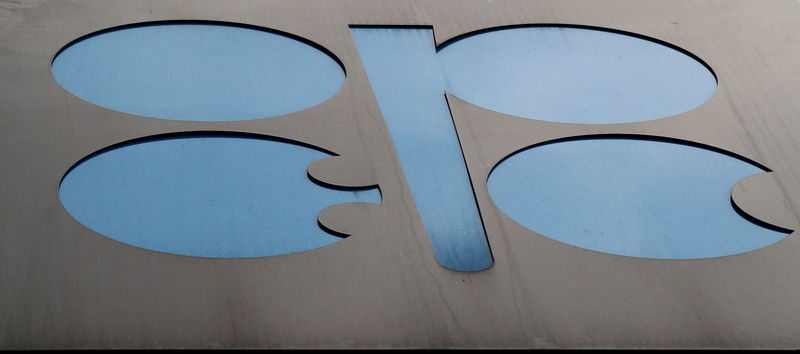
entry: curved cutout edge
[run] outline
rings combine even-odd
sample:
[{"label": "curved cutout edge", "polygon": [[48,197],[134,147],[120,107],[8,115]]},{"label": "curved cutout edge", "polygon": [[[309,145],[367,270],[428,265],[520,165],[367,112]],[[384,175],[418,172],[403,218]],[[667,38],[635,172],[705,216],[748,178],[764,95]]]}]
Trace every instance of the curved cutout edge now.
[{"label": "curved cutout edge", "polygon": [[357,159],[333,154],[333,156],[314,161],[309,165],[307,170],[308,176],[311,180],[318,184],[328,188],[354,190],[375,188],[378,186],[373,171],[366,166]]},{"label": "curved cutout edge", "polygon": [[352,235],[353,229],[353,225],[358,222],[357,220],[364,217],[364,215],[369,213],[371,209],[379,207],[378,204],[363,202],[353,202],[349,203],[336,204],[329,206],[320,211],[317,217],[318,224],[322,229],[331,234],[338,237],[345,238]]},{"label": "curved cutout edge", "polygon": [[762,227],[789,234],[797,228],[797,221],[789,209],[788,204],[773,172],[766,172],[745,177],[737,182],[731,189],[731,205],[740,216]]},{"label": "curved cutout edge", "polygon": [[[717,74],[709,64],[698,56],[687,50],[671,43],[652,37],[632,32],[611,28],[588,25],[557,23],[522,23],[518,24],[506,25],[479,29],[457,35],[450,38],[444,39],[440,42],[436,40],[435,31],[435,26],[427,27],[433,29],[437,53],[446,47],[468,37],[479,35],[483,33],[518,28],[541,27],[572,28],[607,32],[632,37],[652,42],[669,48],[677,51],[695,60],[705,67],[712,75],[718,85],[719,81]],[[423,26],[399,26],[402,27],[425,27]]]}]

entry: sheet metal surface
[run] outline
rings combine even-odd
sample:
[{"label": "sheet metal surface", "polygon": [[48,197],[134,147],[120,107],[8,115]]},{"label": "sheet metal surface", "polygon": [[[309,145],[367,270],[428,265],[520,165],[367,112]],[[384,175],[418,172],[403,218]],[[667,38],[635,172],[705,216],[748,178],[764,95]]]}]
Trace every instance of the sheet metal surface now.
[{"label": "sheet metal surface", "polygon": [[[2,1],[0,9],[0,196],[0,348],[349,348],[488,347],[587,348],[800,348],[800,241],[794,234],[771,246],[741,255],[695,260],[661,260],[616,256],[577,248],[543,237],[510,220],[492,203],[485,188],[490,168],[511,152],[543,141],[579,135],[620,134],[659,136],[699,142],[738,154],[772,169],[772,177],[743,179],[734,189],[738,206],[776,225],[795,230],[800,222],[800,99],[800,4],[792,0],[641,1],[625,0],[477,1],[451,0],[429,1],[398,0],[228,1]],[[488,111],[447,95],[494,258],[493,267],[481,272],[454,272],[437,264],[350,32],[348,25],[432,25],[437,44],[475,30],[499,26],[542,23],[596,26],[641,34],[674,44],[702,58],[714,69],[720,84],[710,101],[689,112],[659,120],[628,124],[582,125],[525,120]],[[308,172],[316,179],[339,186],[381,185],[382,205],[347,204],[330,207],[319,214],[322,224],[353,236],[326,247],[291,255],[249,259],[216,259],[168,255],[126,245],[98,235],[71,218],[58,201],[58,182],[71,165],[90,153],[119,142],[152,135],[196,131],[230,131],[254,133],[311,144],[340,155],[312,164]],[[295,34],[325,47],[341,60],[348,74],[343,88],[325,103],[283,117],[237,122],[187,122],[135,117],[84,102],[59,86],[50,73],[50,61],[64,45],[88,33],[124,24],[167,20],[206,20],[245,23]]]}]

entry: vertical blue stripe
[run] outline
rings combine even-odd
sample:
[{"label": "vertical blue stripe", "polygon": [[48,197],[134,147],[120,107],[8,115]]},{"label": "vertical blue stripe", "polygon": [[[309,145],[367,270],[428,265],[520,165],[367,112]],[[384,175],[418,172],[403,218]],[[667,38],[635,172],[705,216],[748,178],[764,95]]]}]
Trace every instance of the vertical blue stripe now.
[{"label": "vertical blue stripe", "polygon": [[485,269],[493,263],[460,146],[445,97],[446,80],[437,58],[432,30],[416,28],[350,28],[399,157],[418,209],[438,262],[445,267],[461,271],[473,271]]}]

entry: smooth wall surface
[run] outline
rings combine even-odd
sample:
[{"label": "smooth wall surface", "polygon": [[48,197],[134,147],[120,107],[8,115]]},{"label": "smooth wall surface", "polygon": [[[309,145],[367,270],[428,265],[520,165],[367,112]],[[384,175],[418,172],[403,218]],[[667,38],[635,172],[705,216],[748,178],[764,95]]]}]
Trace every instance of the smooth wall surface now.
[{"label": "smooth wall surface", "polygon": [[[410,0],[218,1],[30,1],[0,2],[0,196],[0,348],[476,348],[800,348],[800,242],[794,234],[759,250],[730,256],[689,260],[644,259],[586,250],[550,239],[522,226],[503,213],[488,195],[487,182],[491,169],[512,152],[547,141],[585,135],[637,135],[673,138],[712,146],[770,168],[772,172],[738,181],[732,202],[755,217],[788,230],[800,226],[800,100],[800,4],[792,0],[686,0],[414,1]],[[485,109],[446,94],[494,262],[490,268],[476,272],[455,272],[438,264],[352,36],[350,25],[432,26],[436,45],[475,30],[522,24],[568,24],[608,28],[658,39],[696,55],[713,69],[719,84],[711,99],[689,112],[653,121],[607,125],[556,123],[510,116]],[[73,219],[58,200],[59,182],[70,167],[87,155],[120,142],[164,133],[243,132],[311,145],[338,155],[311,163],[307,172],[315,181],[340,187],[380,186],[382,204],[352,203],[329,206],[318,215],[320,224],[350,237],[324,247],[288,255],[242,259],[224,259],[172,255],[138,248],[101,236]],[[60,49],[80,36],[123,24],[175,20],[203,20],[241,23],[289,33],[325,47],[344,65],[346,76],[342,88],[328,100],[307,109],[272,118],[224,122],[174,121],[134,116],[88,103],[63,89],[51,74],[51,62]]]}]

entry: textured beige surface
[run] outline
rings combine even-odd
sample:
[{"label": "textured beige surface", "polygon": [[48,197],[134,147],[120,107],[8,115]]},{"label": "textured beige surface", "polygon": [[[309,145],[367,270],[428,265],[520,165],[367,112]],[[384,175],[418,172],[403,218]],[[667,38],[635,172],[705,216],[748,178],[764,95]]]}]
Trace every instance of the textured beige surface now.
[{"label": "textured beige surface", "polygon": [[[794,234],[771,246],[745,254],[701,260],[654,260],[610,255],[577,248],[541,236],[515,223],[496,208],[485,190],[488,173],[502,157],[518,149],[551,139],[588,134],[654,135],[692,141],[731,151],[771,168],[771,182],[740,183],[736,202],[745,210],[786,227],[798,226],[800,206],[800,68],[800,3],[793,0],[658,0],[519,0],[405,0],[219,1],[205,0],[135,1],[0,1],[0,212],[0,348],[54,348],[253,347],[302,348],[377,347],[714,348],[799,348],[800,339],[800,241]],[[541,122],[501,115],[448,96],[496,263],[485,272],[456,273],[437,265],[347,25],[354,24],[433,25],[437,42],[487,27],[534,23],[581,24],[633,32],[672,43],[704,59],[719,77],[719,89],[709,102],[681,115],[648,122],[599,126]],[[123,244],[96,234],[71,218],[58,201],[58,182],[67,169],[79,159],[108,145],[149,135],[185,131],[243,131],[291,139],[325,148],[341,155],[312,164],[310,174],[326,183],[350,186],[379,184],[384,199],[381,206],[354,204],[333,206],[320,213],[321,222],[352,237],[329,246],[292,255],[250,259],[214,259],[168,255]],[[300,35],[331,50],[345,65],[348,77],[340,93],[318,106],[282,117],[240,122],[184,122],[135,117],[83,102],[60,87],[50,73],[50,63],[58,49],[80,36],[109,27],[138,22],[178,19],[229,21],[256,25]]]}]

